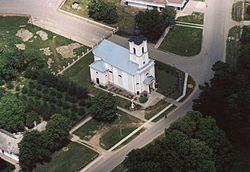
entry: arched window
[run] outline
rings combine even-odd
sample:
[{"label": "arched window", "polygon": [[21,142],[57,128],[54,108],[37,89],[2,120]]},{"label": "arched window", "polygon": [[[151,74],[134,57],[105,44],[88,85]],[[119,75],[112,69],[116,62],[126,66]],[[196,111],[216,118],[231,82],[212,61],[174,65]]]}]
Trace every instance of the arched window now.
[{"label": "arched window", "polygon": [[136,54],[136,49],[134,47],[133,50],[134,54]]},{"label": "arched window", "polygon": [[143,46],[142,49],[142,53],[146,52],[145,51]]}]

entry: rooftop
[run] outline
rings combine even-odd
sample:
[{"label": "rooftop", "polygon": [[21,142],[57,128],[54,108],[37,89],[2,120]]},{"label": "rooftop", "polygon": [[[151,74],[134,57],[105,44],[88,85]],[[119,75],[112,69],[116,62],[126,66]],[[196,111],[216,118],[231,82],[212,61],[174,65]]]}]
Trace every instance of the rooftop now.
[{"label": "rooftop", "polygon": [[112,42],[107,40],[103,40],[93,51],[93,54],[97,57],[101,59],[100,62],[98,62],[96,61],[91,64],[90,67],[97,68],[98,71],[104,71],[103,66],[106,63],[111,65],[131,75],[135,75],[139,65],[129,60],[129,56],[130,54],[129,50],[116,44]]}]

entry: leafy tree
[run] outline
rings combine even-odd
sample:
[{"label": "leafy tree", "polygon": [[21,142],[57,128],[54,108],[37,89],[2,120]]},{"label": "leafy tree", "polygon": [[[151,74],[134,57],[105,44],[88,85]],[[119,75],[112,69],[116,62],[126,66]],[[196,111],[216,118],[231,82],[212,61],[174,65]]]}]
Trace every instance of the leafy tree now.
[{"label": "leafy tree", "polygon": [[118,16],[116,6],[114,4],[105,2],[102,0],[92,0],[89,2],[88,9],[88,13],[90,17],[96,20],[103,21],[109,24],[112,24],[117,22],[117,20]]},{"label": "leafy tree", "polygon": [[148,40],[153,42],[157,40],[162,34],[167,26],[168,26],[173,23],[174,23],[175,19],[176,11],[171,7],[166,7],[161,13],[156,10],[157,9],[151,10],[147,10],[144,12],[140,11],[135,17],[136,25],[138,28],[138,29],[142,31],[142,34],[148,38]]},{"label": "leafy tree", "polygon": [[91,100],[91,110],[94,115],[93,117],[98,120],[104,121],[106,122],[110,122],[116,118],[117,117],[116,112],[116,100],[114,96],[110,93],[105,92],[101,92],[95,97]]},{"label": "leafy tree", "polygon": [[25,107],[21,101],[15,96],[11,94],[5,94],[0,100],[0,128],[2,128],[11,132],[15,132],[18,131],[23,130],[25,121]]},{"label": "leafy tree", "polygon": [[[146,171],[148,172],[155,171],[163,172],[168,171],[181,171],[185,172],[194,171],[202,171],[206,172],[209,171],[213,172],[218,171],[227,171],[229,168],[223,168],[228,166],[231,162],[230,149],[231,149],[230,144],[225,136],[224,132],[217,127],[214,119],[210,117],[203,117],[199,112],[189,112],[186,116],[175,122],[166,131],[166,137],[141,149],[134,150],[130,152],[124,162],[125,166],[128,170],[137,172]],[[225,151],[224,152],[224,148],[229,150]]]},{"label": "leafy tree", "polygon": [[36,112],[32,111],[27,113],[26,112],[26,116],[25,125],[30,128],[34,127],[34,121],[36,121],[36,123],[39,123],[40,120],[38,114]]},{"label": "leafy tree", "polygon": [[49,159],[50,153],[50,152],[47,148],[48,143],[44,134],[43,133],[36,130],[33,130],[33,131],[25,133],[23,138],[21,142],[19,144],[20,153],[19,158],[19,162],[22,170],[25,171],[32,171],[32,170],[36,165],[36,163],[44,161],[45,159]]},{"label": "leafy tree", "polygon": [[71,126],[71,121],[67,118],[59,114],[54,114],[48,122],[47,126],[46,127],[46,135],[48,142],[48,146],[51,151],[57,150],[58,149],[62,147],[67,139],[67,138],[69,135],[69,130]]}]

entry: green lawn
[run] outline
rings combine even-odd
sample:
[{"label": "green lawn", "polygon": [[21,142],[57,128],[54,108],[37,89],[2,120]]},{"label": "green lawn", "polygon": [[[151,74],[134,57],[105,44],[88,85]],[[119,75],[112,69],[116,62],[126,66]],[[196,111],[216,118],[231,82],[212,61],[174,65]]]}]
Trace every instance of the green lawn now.
[{"label": "green lawn", "polygon": [[91,120],[86,123],[81,127],[72,133],[78,136],[82,139],[84,140],[88,140],[96,134],[97,130],[101,128],[103,124],[103,123],[97,121],[93,119]]},{"label": "green lawn", "polygon": [[52,155],[51,161],[49,163],[41,164],[43,165],[39,164],[35,169],[34,172],[74,172],[85,166],[99,155],[98,154],[92,150],[77,143],[75,143],[71,142],[68,146],[69,150],[65,151],[61,150],[56,152]]},{"label": "green lawn", "polygon": [[126,170],[126,169],[123,164],[122,162],[121,164],[120,164],[111,171],[112,172],[125,172]]},{"label": "green lawn", "polygon": [[[119,0],[104,0],[104,1],[112,3],[116,5],[118,14],[118,23],[110,26],[117,27],[119,27],[120,33],[124,35],[128,35],[133,33],[134,25],[134,18],[136,14],[137,14],[139,10],[138,8],[134,8],[129,6],[119,4],[122,2]],[[86,18],[90,18],[88,15],[88,4],[90,0],[67,0],[63,6],[62,5],[62,10],[68,11],[69,12]],[[71,6],[73,2],[79,2],[81,7],[81,9],[73,9]]]},{"label": "green lawn", "polygon": [[101,146],[105,149],[108,149],[115,145],[117,143],[128,135],[136,129],[136,127],[118,127],[116,128],[112,128],[106,133],[101,137],[100,141],[101,143],[100,142]]},{"label": "green lawn", "polygon": [[177,21],[192,23],[199,24],[203,24],[204,17],[204,13],[197,12],[193,12],[192,15],[185,16],[179,17],[178,16]]},{"label": "green lawn", "polygon": [[[56,48],[62,46],[70,44],[75,42],[71,40],[38,27],[28,23],[28,17],[0,17],[0,36],[1,40],[0,45],[0,50],[3,50],[3,54],[6,54],[10,52],[14,52],[18,50],[14,44],[25,44],[25,50],[19,50],[22,51],[27,55],[31,55],[43,58],[47,61],[50,57],[53,61],[51,67],[52,71],[57,72],[58,69],[62,69],[62,66],[66,66],[68,62],[72,62],[74,60],[71,58],[65,58],[60,54],[56,51]],[[27,30],[33,34],[33,35],[28,41],[24,42],[20,37],[16,36],[17,31],[22,28]],[[80,55],[87,50],[86,46],[81,45],[81,47],[74,50],[75,56]],[[43,41],[38,34],[35,33],[38,31],[43,31],[47,33],[48,39]],[[48,46],[50,49],[51,55],[46,55],[39,49],[43,48],[47,48]],[[75,59],[78,57],[74,57]]]},{"label": "green lawn", "polygon": [[162,94],[168,97],[174,98],[174,99],[179,97],[182,93],[182,90],[184,78],[184,73],[176,68],[172,67],[169,65],[156,61],[155,71],[156,77],[156,83],[157,91]]},{"label": "green lawn", "polygon": [[242,14],[243,10],[242,7],[242,3],[243,2],[239,1],[235,3],[234,2],[232,9],[232,19],[236,21],[241,21],[242,19]]},{"label": "green lawn", "polygon": [[[100,146],[101,145],[106,149],[110,148],[123,138],[127,136],[130,133],[137,127],[132,127],[134,126],[133,124],[141,123],[142,122],[138,119],[124,112],[118,110],[117,113],[120,114],[119,118],[110,123],[105,123],[99,122],[94,119],[91,120],[86,123],[74,132],[74,134],[80,137],[80,138],[88,141],[89,139],[102,130],[106,134],[102,135]],[[120,129],[119,132],[118,134],[116,129],[119,129],[122,128],[122,136],[120,136]]]},{"label": "green lawn", "polygon": [[231,65],[229,66],[236,67],[237,65],[237,59],[239,54],[240,44],[240,34],[241,30],[240,26],[236,26],[232,28],[229,31],[227,42],[226,55],[226,62]]},{"label": "green lawn", "polygon": [[149,120],[151,118],[162,110],[167,106],[170,104],[164,101],[161,101],[154,106],[150,108],[146,109],[145,115],[145,119]]},{"label": "green lawn", "polygon": [[178,55],[187,56],[193,56],[199,54],[201,50],[202,38],[202,29],[198,29],[194,28],[180,26],[176,26],[171,30],[170,30],[166,37],[164,39],[162,43],[159,48],[160,50],[167,51],[174,53]]}]

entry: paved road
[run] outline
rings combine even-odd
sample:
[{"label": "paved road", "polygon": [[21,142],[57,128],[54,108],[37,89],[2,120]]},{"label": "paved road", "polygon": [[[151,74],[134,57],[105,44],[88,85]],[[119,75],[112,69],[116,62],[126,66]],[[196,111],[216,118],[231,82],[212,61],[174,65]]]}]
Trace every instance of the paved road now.
[{"label": "paved road", "polygon": [[[230,14],[230,7],[233,0],[213,0],[209,0],[205,15],[203,35],[203,41],[202,50],[199,55],[192,57],[182,57],[169,53],[165,53],[157,50],[150,46],[150,56],[158,60],[168,64],[171,64],[182,70],[191,74],[197,83],[201,84],[210,79],[213,75],[211,67],[215,62],[224,58],[226,36],[228,32],[228,27],[230,22],[228,22]],[[56,7],[60,4],[61,0],[0,0],[0,12],[5,12],[28,13],[34,16],[35,22],[39,23],[45,27],[78,41],[84,43],[93,44],[99,41],[104,36],[110,34],[110,30],[104,29],[72,17],[60,13],[56,11]],[[165,128],[178,118],[182,116],[192,108],[192,99],[198,96],[199,91],[197,87],[192,96],[187,100],[175,111],[166,119],[161,121],[143,133],[121,149],[121,150],[105,154],[103,159],[102,159],[89,168],[87,171],[94,172],[107,172],[112,170],[116,166],[123,161],[127,153],[135,148],[139,148],[150,142],[162,133],[163,133]],[[127,41],[118,37],[112,37],[111,39],[127,47]]]},{"label": "paved road", "polygon": [[98,42],[104,37],[111,34],[112,32],[110,29],[104,28],[90,23],[74,17],[69,16],[65,14],[58,12],[57,9],[63,0],[0,0],[0,13],[15,13],[28,14],[32,15],[33,19],[33,23],[59,34],[60,34],[84,44],[92,47],[94,45]]}]

